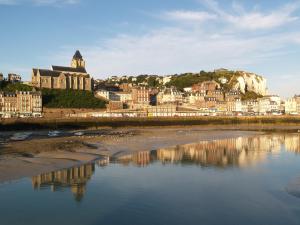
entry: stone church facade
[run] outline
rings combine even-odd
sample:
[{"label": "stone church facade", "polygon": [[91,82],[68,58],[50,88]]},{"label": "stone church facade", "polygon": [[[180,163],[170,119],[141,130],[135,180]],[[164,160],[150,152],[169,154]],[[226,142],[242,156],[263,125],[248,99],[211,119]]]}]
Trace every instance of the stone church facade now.
[{"label": "stone church facade", "polygon": [[90,75],[86,71],[85,66],[85,62],[82,56],[79,51],[76,51],[75,55],[74,55],[71,63],[71,67],[57,66],[52,66],[52,70],[42,69],[33,69],[32,74],[32,86],[39,88],[58,89],[64,89],[83,90],[92,91],[92,79]]}]

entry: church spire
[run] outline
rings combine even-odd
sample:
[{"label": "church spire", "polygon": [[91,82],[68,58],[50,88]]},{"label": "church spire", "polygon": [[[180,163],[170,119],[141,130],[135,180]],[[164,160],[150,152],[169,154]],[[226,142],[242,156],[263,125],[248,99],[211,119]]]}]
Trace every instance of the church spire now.
[{"label": "church spire", "polygon": [[85,68],[85,61],[84,61],[82,56],[79,50],[77,50],[74,55],[72,59],[71,66],[71,67],[76,68]]},{"label": "church spire", "polygon": [[73,58],[74,59],[83,59],[83,58],[79,50],[77,50],[74,55]]}]

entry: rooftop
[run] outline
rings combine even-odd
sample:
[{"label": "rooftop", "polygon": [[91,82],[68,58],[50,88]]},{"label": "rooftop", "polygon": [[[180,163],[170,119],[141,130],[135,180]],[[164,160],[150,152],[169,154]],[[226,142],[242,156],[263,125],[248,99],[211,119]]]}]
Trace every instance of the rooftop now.
[{"label": "rooftop", "polygon": [[87,73],[85,68],[81,67],[75,68],[71,67],[57,66],[52,66],[53,71],[67,72],[82,73]]},{"label": "rooftop", "polygon": [[83,58],[79,50],[77,50],[74,55],[73,58],[74,59],[83,59]]}]

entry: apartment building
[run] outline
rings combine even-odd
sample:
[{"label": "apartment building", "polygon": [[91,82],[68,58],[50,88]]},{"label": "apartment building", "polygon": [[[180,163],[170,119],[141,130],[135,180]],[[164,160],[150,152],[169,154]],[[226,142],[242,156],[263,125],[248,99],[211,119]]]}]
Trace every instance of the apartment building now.
[{"label": "apartment building", "polygon": [[19,117],[38,117],[42,116],[42,96],[41,92],[25,92],[19,91],[21,92],[10,93],[4,92],[0,92],[0,117],[4,118]]},{"label": "apartment building", "polygon": [[138,87],[133,87],[132,90],[132,100],[133,104],[142,105],[149,105],[150,103],[150,89],[146,87],[142,87],[140,86]]}]

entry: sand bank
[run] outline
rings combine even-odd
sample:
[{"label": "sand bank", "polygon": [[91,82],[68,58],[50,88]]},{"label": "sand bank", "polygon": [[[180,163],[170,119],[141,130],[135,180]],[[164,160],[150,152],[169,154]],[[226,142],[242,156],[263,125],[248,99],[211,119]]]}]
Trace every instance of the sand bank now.
[{"label": "sand bank", "polygon": [[[29,140],[20,142],[7,143],[0,148],[0,182],[5,182],[22,178],[38,175],[42,173],[70,167],[93,161],[104,156],[113,156],[138,151],[151,150],[173,146],[199,142],[205,140],[212,140],[232,138],[255,135],[262,133],[260,130],[273,130],[274,126],[264,127],[254,127],[216,126],[209,126],[205,127],[186,127],[138,128],[131,128],[109,129],[104,132],[100,135],[91,135],[80,137],[45,138]],[[288,128],[293,130],[300,129],[300,127],[293,126]],[[275,127],[284,131],[288,127]]]}]

